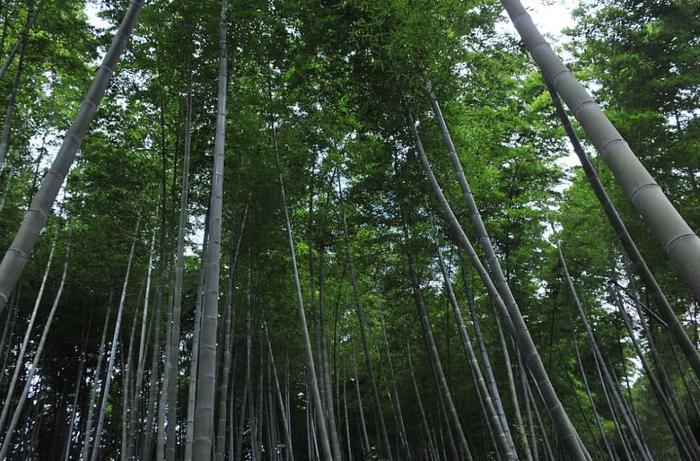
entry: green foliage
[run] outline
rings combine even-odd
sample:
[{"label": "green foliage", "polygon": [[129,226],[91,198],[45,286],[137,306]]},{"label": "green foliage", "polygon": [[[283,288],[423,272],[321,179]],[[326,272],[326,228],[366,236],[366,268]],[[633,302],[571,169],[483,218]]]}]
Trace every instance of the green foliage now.
[{"label": "green foliage", "polygon": [[[611,278],[633,288],[616,239],[581,170],[566,171],[561,165],[568,148],[537,70],[515,40],[496,31],[501,8],[494,0],[312,0],[232,1],[230,7],[229,59],[230,79],[226,155],[221,287],[246,206],[248,211],[234,280],[234,392],[241,392],[245,369],[246,319],[252,313],[254,356],[260,353],[263,319],[269,327],[279,374],[290,361],[293,433],[298,452],[304,453],[306,396],[305,369],[270,129],[275,122],[313,344],[322,332],[328,340],[335,382],[347,385],[353,449],[359,453],[358,412],[351,375],[356,357],[370,439],[375,447],[375,419],[353,302],[347,244],[351,249],[373,362],[382,397],[390,387],[380,319],[384,317],[410,444],[421,449],[425,440],[408,367],[408,346],[430,423],[439,425],[438,395],[422,338],[408,272],[407,253],[414,257],[440,355],[476,460],[494,454],[436,262],[436,247],[445,252],[465,318],[469,319],[466,280],[474,291],[476,311],[510,423],[515,417],[494,313],[473,269],[463,264],[414,151],[405,118],[410,111],[418,121],[424,145],[441,186],[470,238],[475,236],[426,94],[429,86],[438,96],[461,161],[507,277],[552,380],[585,444],[593,451],[602,446],[574,350],[575,337],[604,432],[619,447],[617,432],[552,241],[560,240],[580,296],[609,365],[621,379],[631,377],[631,397],[654,455],[674,457],[673,443],[608,297]],[[219,3],[214,1],[149,0],[71,173],[66,188],[16,292],[19,326],[25,325],[42,275],[53,233],[59,231],[57,255],[62,255],[71,229],[69,279],[42,363],[33,405],[47,414],[39,421],[59,427],[64,416],[66,389],[72,387],[85,328],[88,382],[92,383],[102,322],[109,306],[116,307],[132,238],[137,242],[119,355],[126,357],[129,327],[141,316],[151,238],[156,237],[150,309],[161,308],[164,333],[177,227],[188,81],[192,82],[192,156],[180,358],[179,421],[184,421],[201,247],[209,198],[216,109]],[[577,10],[571,45],[576,72],[588,77],[611,118],[695,229],[700,225],[698,100],[700,92],[697,1],[588,0]],[[7,247],[70,122],[127,3],[121,0],[102,1],[100,16],[112,26],[104,30],[88,26],[84,0],[43,1],[41,14],[28,36],[27,60],[12,128],[9,171],[0,179],[0,187],[10,182],[0,217],[0,243]],[[604,167],[598,170],[650,266],[696,340],[693,300]],[[118,366],[105,434],[104,459],[120,452],[123,367]],[[6,0],[0,7],[4,34],[1,57],[18,38],[29,8],[26,2]],[[51,453],[51,433],[38,435],[38,454]],[[509,349],[521,406],[525,410],[515,352]],[[658,345],[665,359],[673,356],[669,339],[659,332]],[[391,402],[380,403],[394,438]],[[671,373],[680,390],[688,371],[683,367]],[[402,211],[410,224],[410,243],[402,237]],[[13,78],[0,80],[3,105]],[[55,269],[50,275],[47,292],[53,294],[58,283]],[[325,277],[322,299],[319,277],[321,255]],[[350,242],[343,233],[343,212],[347,214]],[[133,234],[139,214],[144,224],[138,236]],[[681,392],[684,403],[698,392]],[[49,301],[45,300],[39,318],[43,320]]]}]

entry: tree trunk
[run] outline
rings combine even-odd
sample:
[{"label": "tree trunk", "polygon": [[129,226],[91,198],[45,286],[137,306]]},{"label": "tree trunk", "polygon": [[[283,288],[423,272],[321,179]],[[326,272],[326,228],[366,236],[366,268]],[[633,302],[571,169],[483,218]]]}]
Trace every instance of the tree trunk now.
[{"label": "tree trunk", "polygon": [[[241,242],[247,218],[248,207],[246,206],[236,244],[233,246],[234,238],[234,231],[231,232],[231,254],[229,264],[227,299],[225,309],[223,363],[223,367],[221,378],[219,400],[219,415],[217,428],[216,449],[215,453],[217,461],[223,461],[226,451],[226,410],[231,359],[232,347],[232,340],[235,318],[234,292],[233,283]],[[234,400],[229,403],[235,405]]]},{"label": "tree trunk", "polygon": [[106,337],[111,311],[112,297],[110,293],[108,309],[103,328],[100,345],[97,354],[97,361],[89,398],[87,418],[86,421],[84,441],[80,458],[81,461],[87,461],[91,444],[91,439],[93,431],[93,419],[95,402],[101,391],[102,384],[100,380],[105,347]]},{"label": "tree trunk", "polygon": [[[518,434],[524,452],[528,461],[532,461],[532,456],[524,426],[522,415],[516,389],[508,347],[500,320],[495,310],[492,305],[492,311],[495,317],[498,336],[504,356],[504,361],[508,383],[509,390],[516,418],[516,422]],[[515,345],[511,343],[515,350]]]},{"label": "tree trunk", "polygon": [[[634,333],[632,322],[628,316],[618,292],[611,293],[632,343],[639,360],[650,384],[661,409],[667,421],[670,430],[676,440],[678,446],[679,454],[684,451],[688,459],[696,459],[700,458],[700,453],[693,435],[682,414],[673,407],[667,393],[672,391],[672,386],[662,386],[649,364]],[[668,385],[671,383],[664,383]]]},{"label": "tree trunk", "polygon": [[562,266],[568,287],[574,300],[574,302],[585,328],[591,344],[591,348],[593,355],[597,358],[604,383],[608,386],[614,401],[618,407],[633,440],[642,458],[649,461],[653,459],[647,447],[639,433],[632,419],[628,408],[621,394],[615,385],[608,369],[604,362],[596,340],[591,327],[579,299],[574,285],[569,273],[561,248],[557,245],[560,262]]},{"label": "tree trunk", "polygon": [[[203,245],[197,289],[195,299],[193,331],[188,389],[186,438],[185,447],[185,461],[192,461],[194,433],[194,419],[199,351],[199,343],[201,327],[201,320],[204,286],[204,276],[206,264],[206,258],[208,239],[208,226],[205,226]],[[208,212],[206,222],[209,222]]]},{"label": "tree trunk", "polygon": [[327,341],[325,335],[325,324],[324,320],[325,302],[325,269],[324,265],[325,245],[321,241],[319,252],[319,302],[318,300],[320,327],[320,348],[319,352],[320,360],[324,363],[321,369],[322,379],[322,383],[325,389],[324,395],[327,412],[327,418],[329,429],[329,434],[333,456],[336,461],[342,461],[343,457],[337,425],[336,414],[333,401],[333,382]]},{"label": "tree trunk", "polygon": [[78,415],[78,404],[86,359],[87,342],[91,331],[92,315],[91,315],[85,334],[78,366],[78,370],[74,389],[73,398],[71,405],[71,415],[68,426],[64,452],[64,461],[69,461],[71,450],[73,434],[77,413]]},{"label": "tree trunk", "polygon": [[[128,350],[125,354],[123,347],[122,348],[123,381],[122,392],[122,430],[121,457],[122,461],[128,461],[130,457],[130,453],[133,446],[134,440],[128,437],[128,430],[131,425],[135,424],[136,419],[130,417],[133,413],[131,408],[129,408],[129,395],[130,391],[133,362],[132,363],[134,341],[136,326],[136,316],[133,318]],[[126,354],[126,359],[123,358]]]},{"label": "tree trunk", "polygon": [[12,124],[12,120],[16,104],[16,100],[19,89],[22,73],[23,75],[26,50],[28,40],[26,35],[20,40],[21,46],[20,57],[10,92],[9,98],[4,120],[2,132],[0,136],[0,174],[4,171],[7,158],[10,132]]},{"label": "tree trunk", "polygon": [[[252,356],[252,345],[253,341],[252,334],[252,313],[252,294],[250,256],[249,254],[248,263],[247,286],[246,294],[247,298],[246,338],[246,361],[245,376],[240,410],[240,414],[235,447],[235,459],[240,459],[242,451],[243,433],[245,426],[247,405],[250,392],[251,380]],[[252,414],[248,416],[252,420]]]},{"label": "tree trunk", "polygon": [[34,305],[16,361],[13,374],[11,378],[0,416],[0,430],[4,427],[13,400],[14,390],[18,380],[20,372],[24,370],[24,356],[31,338],[31,334],[41,303],[46,286],[48,277],[52,263],[56,245],[58,238],[58,227],[53,238],[42,280]]},{"label": "tree trunk", "polygon": [[478,318],[478,314],[471,286],[467,277],[467,273],[463,269],[462,277],[465,287],[467,295],[467,299],[470,309],[471,318],[482,359],[488,385],[487,391],[493,400],[495,409],[497,413],[501,428],[504,432],[507,441],[512,444],[512,437],[510,433],[503,405],[492,368],[485,341],[483,337]]},{"label": "tree trunk", "polygon": [[411,449],[409,445],[408,439],[397,387],[397,382],[391,357],[391,353],[386,330],[386,326],[383,315],[381,317],[382,331],[389,372],[389,377],[391,381],[390,396],[391,400],[393,400],[397,415],[397,421],[398,419],[400,441],[405,454],[404,453],[405,459],[410,460],[412,459]]},{"label": "tree trunk", "polygon": [[[155,229],[151,239],[147,268],[146,283],[144,298],[143,314],[141,327],[135,386],[134,395],[133,413],[137,422],[141,422],[141,410],[143,379],[146,356],[147,341],[147,334],[153,323],[148,324],[148,317],[151,282],[152,268],[155,240]],[[135,448],[138,448],[138,443],[141,439],[140,424],[135,424],[135,437],[133,441],[136,445]]]},{"label": "tree trunk", "polygon": [[615,207],[608,196],[589,158],[580,142],[564,109],[559,96],[552,85],[545,79],[546,83],[557,113],[594,192],[600,203],[625,251],[631,262],[633,268],[639,276],[656,303],[664,320],[667,324],[671,334],[679,345],[694,371],[696,376],[700,378],[700,354],[686,332],[637,247]]},{"label": "tree trunk", "polygon": [[356,362],[355,357],[353,352],[354,380],[358,405],[358,410],[360,418],[361,439],[363,450],[363,455],[366,459],[369,455],[370,449],[370,445],[368,436],[366,423],[362,401]]},{"label": "tree trunk", "polygon": [[175,461],[177,444],[175,428],[177,421],[178,371],[180,344],[180,335],[183,275],[184,271],[184,245],[186,225],[186,221],[188,214],[189,178],[191,139],[192,99],[192,72],[190,68],[188,80],[186,107],[182,182],[178,228],[173,301],[173,322],[170,340],[170,370],[169,384],[167,391],[167,428],[166,461]]},{"label": "tree trunk", "polygon": [[20,35],[20,37],[11,49],[2,65],[0,68],[0,80],[2,80],[18,51],[20,52],[20,60],[26,43],[28,33],[36,20],[39,14],[41,7],[37,7],[33,13],[28,12],[27,20]]},{"label": "tree trunk", "polygon": [[147,460],[151,459],[153,435],[157,428],[154,427],[155,413],[157,409],[158,388],[159,376],[159,366],[161,354],[160,349],[160,339],[162,299],[162,286],[164,282],[164,238],[163,240],[164,229],[161,232],[161,248],[159,262],[160,272],[155,309],[155,323],[151,361],[151,367],[149,379],[149,389],[144,442],[143,451],[143,459]]},{"label": "tree trunk", "polygon": [[168,392],[171,373],[171,366],[172,344],[171,339],[172,331],[173,305],[174,269],[169,255],[168,258],[168,269],[169,275],[167,308],[165,342],[165,349],[164,362],[160,394],[159,399],[157,418],[156,460],[157,461],[165,461],[165,456],[166,429],[167,421],[166,414],[168,410]]},{"label": "tree trunk", "polygon": [[[286,459],[294,461],[291,428],[286,414],[286,410],[280,387],[270,339],[267,324],[264,325],[269,358],[272,371],[272,376],[274,383],[276,393],[284,431],[285,443],[285,449]],[[271,401],[269,405],[273,405]]]},{"label": "tree trunk", "polygon": [[607,456],[614,460],[616,457],[611,445],[607,437],[604,429],[602,425],[601,419],[597,411],[595,403],[590,388],[589,382],[584,368],[575,334],[574,332],[572,339],[574,345],[579,372],[581,376],[589,403],[598,429],[606,449]]}]

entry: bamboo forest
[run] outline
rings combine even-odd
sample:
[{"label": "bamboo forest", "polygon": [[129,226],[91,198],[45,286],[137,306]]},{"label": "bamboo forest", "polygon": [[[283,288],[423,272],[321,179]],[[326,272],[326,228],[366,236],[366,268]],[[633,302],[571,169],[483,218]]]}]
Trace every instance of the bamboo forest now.
[{"label": "bamboo forest", "polygon": [[700,121],[700,2],[693,0],[328,0],[0,0],[0,460],[287,461],[486,461],[700,460]]}]

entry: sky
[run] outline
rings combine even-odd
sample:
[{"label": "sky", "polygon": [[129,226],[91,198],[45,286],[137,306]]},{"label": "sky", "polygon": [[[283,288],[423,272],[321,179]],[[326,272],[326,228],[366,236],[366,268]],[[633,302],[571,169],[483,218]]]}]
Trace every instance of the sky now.
[{"label": "sky", "polygon": [[[526,9],[532,17],[535,24],[542,33],[555,41],[560,42],[563,37],[561,33],[562,29],[573,26],[574,22],[570,14],[579,2],[575,0],[521,0]],[[511,33],[516,34],[515,30],[509,20],[505,20],[505,29]]]}]

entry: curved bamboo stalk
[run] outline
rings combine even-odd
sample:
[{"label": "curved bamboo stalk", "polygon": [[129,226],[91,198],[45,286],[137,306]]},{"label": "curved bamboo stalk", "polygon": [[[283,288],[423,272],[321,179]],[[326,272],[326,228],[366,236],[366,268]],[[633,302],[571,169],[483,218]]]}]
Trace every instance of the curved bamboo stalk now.
[{"label": "curved bamboo stalk", "polygon": [[513,303],[505,303],[452,210],[440,187],[429,163],[412,117],[409,113],[409,127],[413,136],[420,159],[437,198],[457,236],[458,242],[466,252],[480,277],[491,300],[498,309],[518,347],[522,354],[524,363],[533,374],[536,384],[541,391],[545,400],[545,405],[553,421],[561,443],[566,447],[568,455],[578,461],[589,461],[590,457],[585,447],[580,444],[576,430],[570,420],[548,376],[538,352],[517,305]]},{"label": "curved bamboo stalk", "polygon": [[487,410],[485,416],[489,425],[496,436],[498,443],[498,447],[501,451],[507,460],[512,460],[518,459],[512,439],[508,437],[505,431],[504,424],[507,425],[507,421],[502,421],[495,407],[476,358],[472,344],[467,331],[465,322],[463,318],[459,304],[455,295],[443,257],[438,248],[438,260],[439,266],[445,285],[446,289],[456,320],[463,348],[471,370],[473,378],[479,390]]}]

